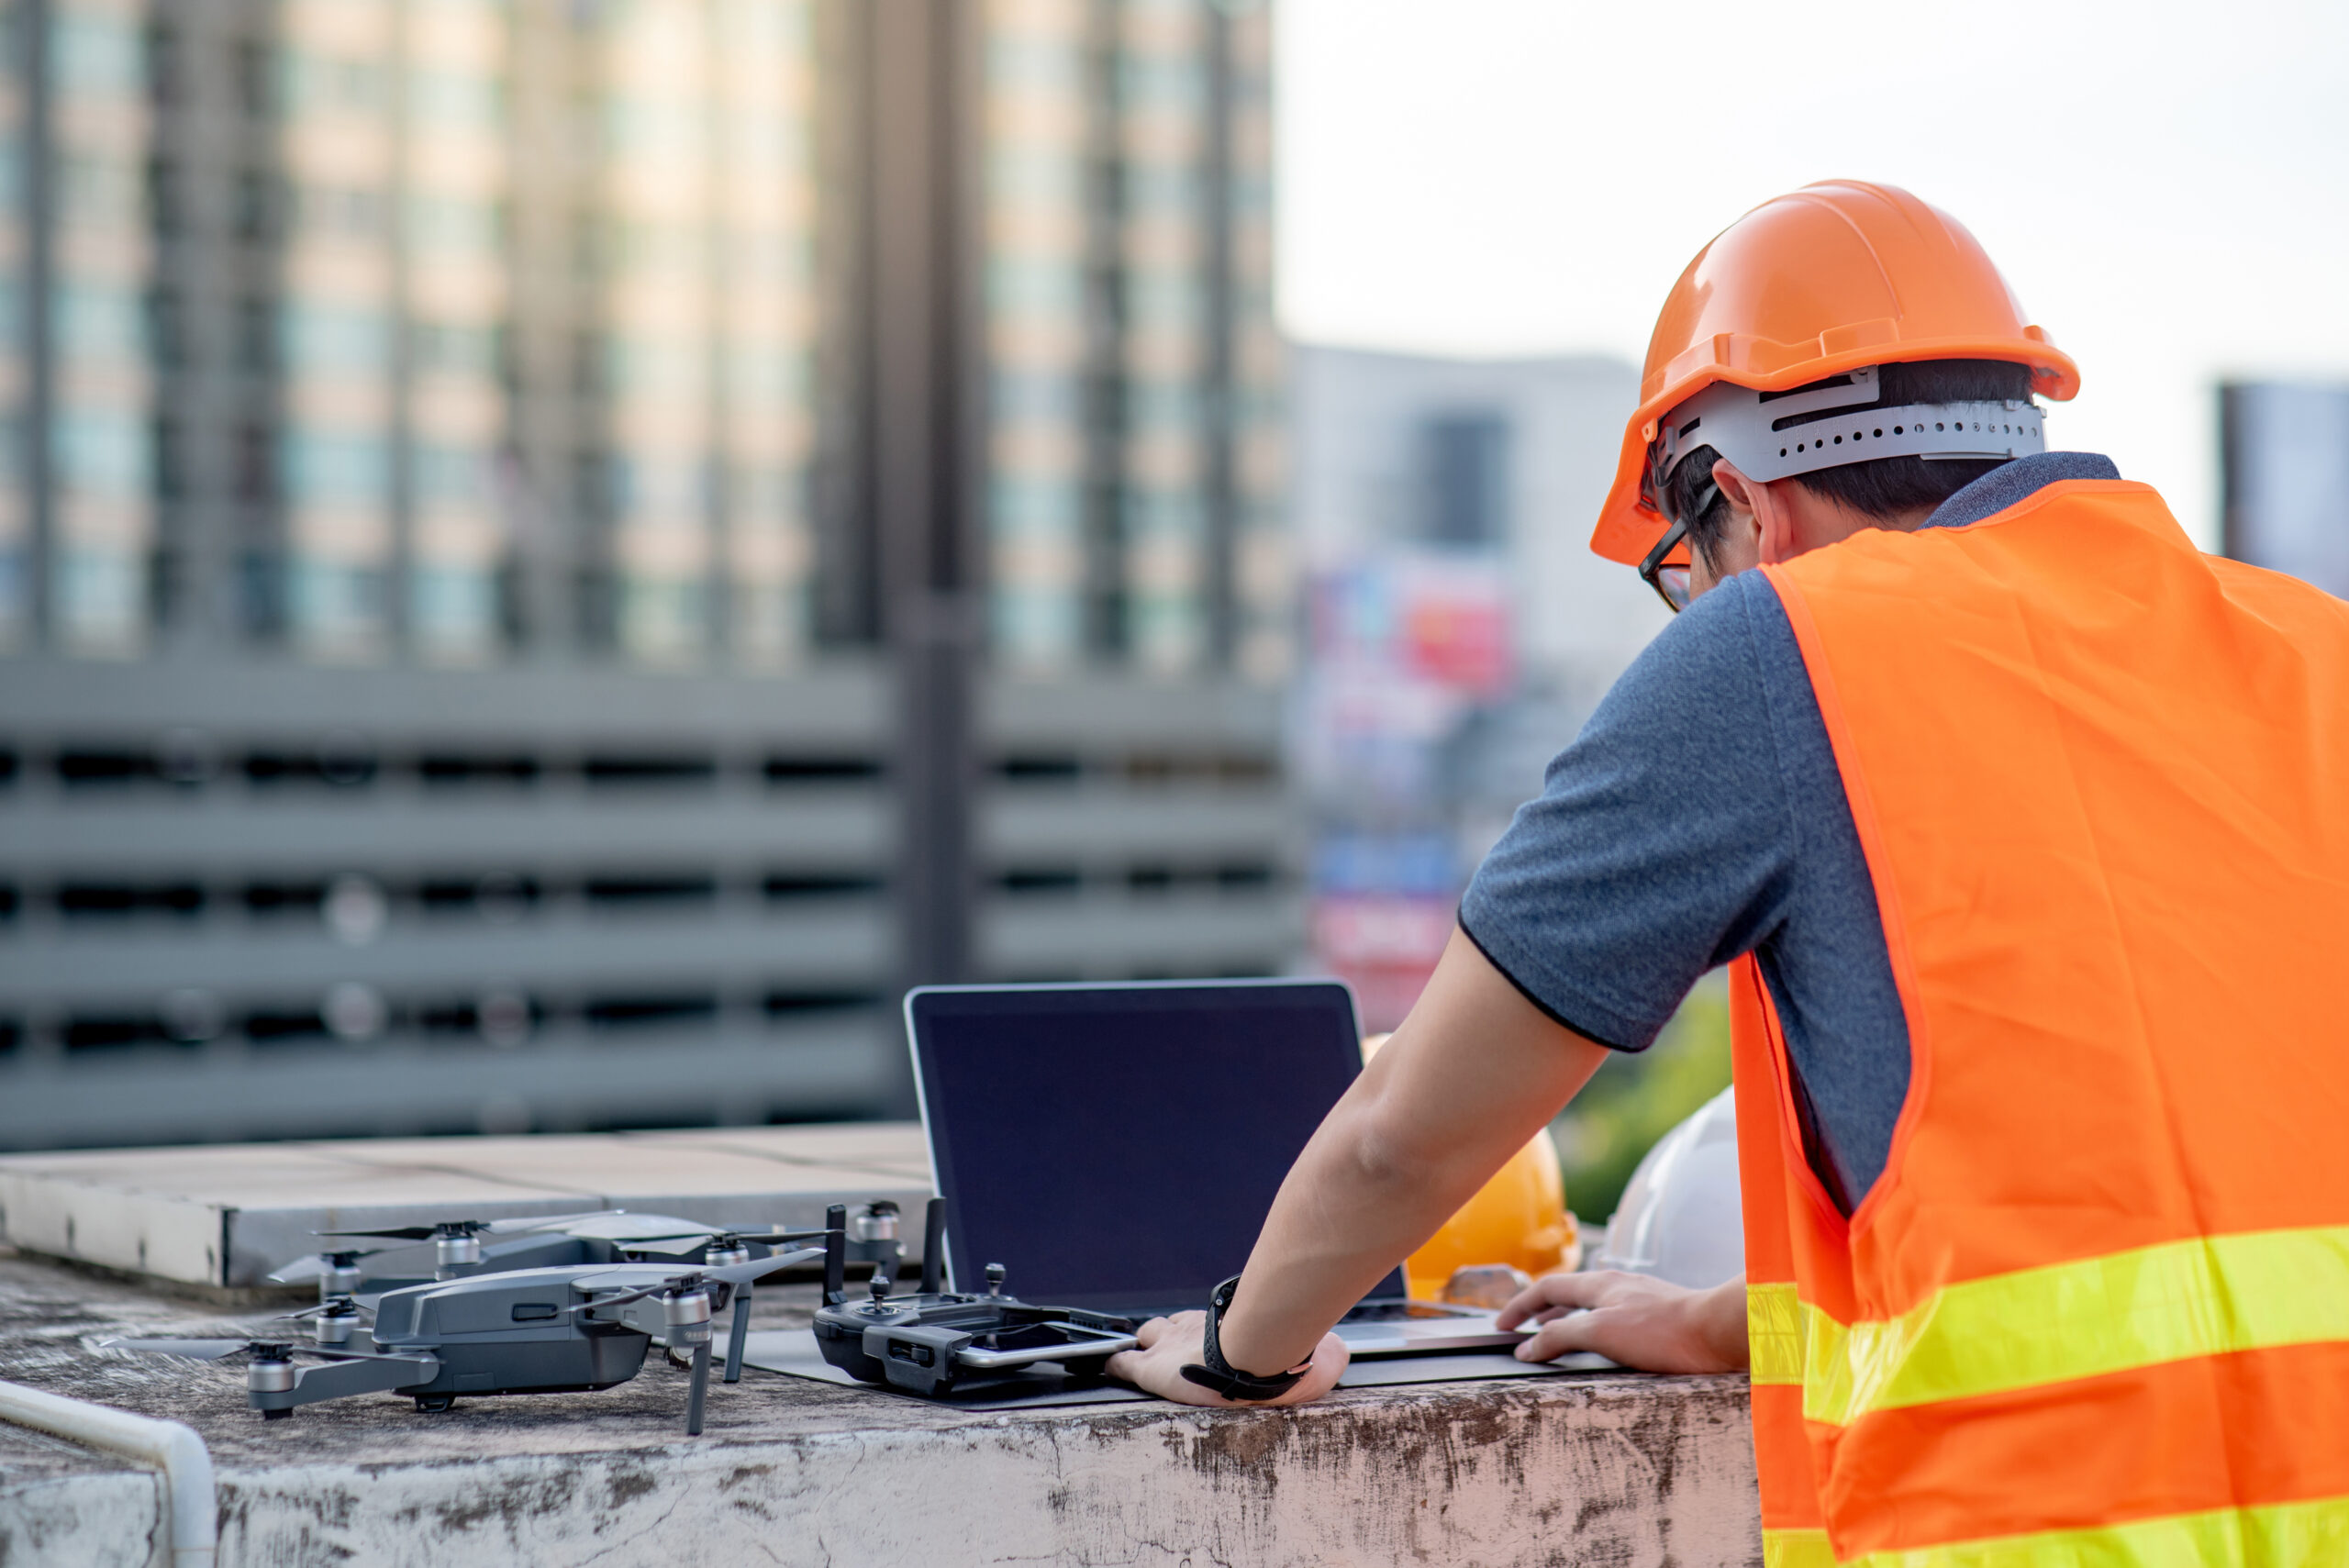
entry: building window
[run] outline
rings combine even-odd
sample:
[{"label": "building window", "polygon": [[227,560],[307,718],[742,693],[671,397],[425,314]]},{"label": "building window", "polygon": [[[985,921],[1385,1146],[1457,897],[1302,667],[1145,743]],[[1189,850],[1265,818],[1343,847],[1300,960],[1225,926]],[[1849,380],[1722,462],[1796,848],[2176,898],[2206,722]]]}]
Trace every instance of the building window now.
[{"label": "building window", "polygon": [[275,493],[273,478],[275,471],[273,436],[269,426],[250,423],[238,429],[236,439],[235,472],[237,495],[240,500],[260,501],[271,498]]},{"label": "building window", "polygon": [[419,249],[448,253],[486,255],[497,253],[503,247],[507,218],[501,203],[434,195],[419,195],[411,199],[408,210],[411,239]]},{"label": "building window", "polygon": [[155,496],[161,501],[175,501],[186,494],[186,459],[184,431],[176,420],[165,417],[156,419],[153,428],[153,475]]},{"label": "building window", "polygon": [[1480,410],[1440,414],[1427,420],[1422,431],[1423,480],[1420,538],[1431,543],[1472,547],[1501,545],[1508,538],[1509,425],[1498,412]]},{"label": "building window", "polygon": [[257,171],[244,171],[237,176],[234,198],[234,229],[239,239],[253,241],[265,240],[273,231],[277,194],[274,181],[267,172]]},{"label": "building window", "polygon": [[279,79],[273,50],[264,41],[247,39],[234,44],[234,72],[239,104],[245,114],[257,119],[273,117],[277,107]]},{"label": "building window", "polygon": [[491,464],[487,454],[473,449],[421,444],[415,451],[414,471],[417,504],[429,507],[466,508],[483,506],[489,498]]},{"label": "building window", "polygon": [[169,22],[154,21],[148,26],[146,50],[147,83],[150,98],[158,106],[177,103],[182,94],[182,63],[180,56],[180,35]]},{"label": "building window", "polygon": [[301,370],[369,376],[388,373],[390,326],[383,312],[366,308],[299,302],[288,305],[278,317],[284,361]]},{"label": "building window", "polygon": [[57,289],[51,310],[61,350],[73,360],[137,361],[147,344],[147,335],[139,297],[135,292],[95,283],[66,283]]},{"label": "building window", "polygon": [[116,499],[143,498],[150,493],[149,434],[139,418],[123,412],[82,409],[61,412],[52,425],[52,450],[60,488],[68,495]]},{"label": "building window", "polygon": [[147,195],[149,220],[153,231],[160,236],[172,237],[184,232],[185,227],[177,167],[171,160],[158,158],[150,160],[147,165]]},{"label": "building window", "polygon": [[286,496],[296,503],[371,507],[381,505],[388,496],[389,457],[387,444],[376,435],[304,429],[287,432],[282,446],[282,478]]},{"label": "building window", "polygon": [[141,32],[124,18],[92,12],[64,11],[52,20],[51,61],[57,84],[68,96],[128,97],[140,93],[146,84]]},{"label": "building window", "polygon": [[249,373],[266,373],[274,367],[278,335],[276,312],[267,300],[247,298],[239,303],[237,313],[237,359],[239,368]]},{"label": "building window", "polygon": [[413,328],[417,367],[421,372],[491,380],[498,373],[498,347],[496,328],[488,326],[442,322],[418,322]]}]

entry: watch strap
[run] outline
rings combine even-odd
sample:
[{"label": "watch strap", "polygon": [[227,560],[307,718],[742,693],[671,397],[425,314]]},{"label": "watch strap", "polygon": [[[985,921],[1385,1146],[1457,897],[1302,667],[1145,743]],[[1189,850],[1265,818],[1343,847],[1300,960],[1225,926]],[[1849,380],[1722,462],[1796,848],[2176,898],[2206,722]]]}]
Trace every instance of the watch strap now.
[{"label": "watch strap", "polygon": [[1186,1380],[1235,1401],[1261,1401],[1280,1396],[1294,1387],[1310,1367],[1310,1358],[1287,1372],[1263,1376],[1233,1369],[1222,1354],[1219,1344],[1219,1322],[1234,1296],[1240,1276],[1234,1276],[1219,1284],[1211,1295],[1205,1319],[1202,1350],[1205,1364],[1187,1363],[1179,1370]]}]

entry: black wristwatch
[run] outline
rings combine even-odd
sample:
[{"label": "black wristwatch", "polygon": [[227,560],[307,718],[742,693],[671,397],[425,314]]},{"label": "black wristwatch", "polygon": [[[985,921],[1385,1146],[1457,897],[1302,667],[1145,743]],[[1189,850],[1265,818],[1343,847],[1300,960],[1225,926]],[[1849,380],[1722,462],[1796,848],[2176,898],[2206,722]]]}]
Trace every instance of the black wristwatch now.
[{"label": "black wristwatch", "polygon": [[1180,1369],[1185,1379],[1234,1401],[1260,1401],[1277,1397],[1293,1388],[1311,1367],[1310,1357],[1289,1371],[1271,1375],[1259,1375],[1235,1370],[1223,1357],[1219,1343],[1220,1319],[1231,1302],[1241,1277],[1236,1275],[1219,1284],[1211,1295],[1206,1317],[1203,1343],[1204,1364],[1187,1363]]}]

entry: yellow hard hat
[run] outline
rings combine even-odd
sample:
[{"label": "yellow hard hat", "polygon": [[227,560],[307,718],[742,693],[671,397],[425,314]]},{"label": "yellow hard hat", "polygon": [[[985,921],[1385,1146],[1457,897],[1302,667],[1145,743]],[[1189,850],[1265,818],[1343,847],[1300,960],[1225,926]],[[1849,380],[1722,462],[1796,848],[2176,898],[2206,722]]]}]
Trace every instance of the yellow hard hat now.
[{"label": "yellow hard hat", "polygon": [[[1506,1264],[1535,1276],[1575,1266],[1579,1253],[1576,1224],[1566,1208],[1556,1149],[1546,1128],[1540,1130],[1404,1264],[1408,1287],[1412,1297],[1434,1299],[1459,1267]],[[1364,1040],[1365,1061],[1387,1037],[1381,1033]]]},{"label": "yellow hard hat", "polygon": [[1579,1252],[1575,1218],[1566,1211],[1556,1151],[1546,1127],[1529,1142],[1423,1246],[1405,1262],[1407,1285],[1412,1297],[1436,1299],[1457,1269],[1467,1266],[1499,1263],[1516,1267],[1535,1277],[1575,1266]]}]

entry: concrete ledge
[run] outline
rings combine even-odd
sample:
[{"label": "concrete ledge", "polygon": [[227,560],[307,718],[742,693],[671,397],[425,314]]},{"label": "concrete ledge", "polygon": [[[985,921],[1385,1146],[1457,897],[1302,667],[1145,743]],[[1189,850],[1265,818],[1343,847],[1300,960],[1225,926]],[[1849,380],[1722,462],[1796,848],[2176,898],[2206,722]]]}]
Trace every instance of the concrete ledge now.
[{"label": "concrete ledge", "polygon": [[1760,1561],[1742,1381],[1609,1379],[1573,1385],[1478,1385],[1349,1397],[1291,1413],[1021,1414],[933,1429],[879,1427],[775,1440],[736,1440],[623,1452],[504,1456],[463,1463],[325,1465],[223,1473],[222,1562],[345,1562],[429,1568],[499,1563],[646,1565],[726,1559],[793,1564],[1043,1562],[1174,1568],[1180,1564],[1737,1564]]},{"label": "concrete ledge", "polygon": [[914,1215],[931,1191],[926,1152],[918,1125],[871,1123],[633,1134],[352,1140],[57,1152],[0,1157],[0,1237],[19,1249],[183,1284],[233,1290],[260,1287],[270,1270],[317,1248],[314,1230],[426,1222],[457,1217],[492,1219],[618,1207],[719,1224],[750,1220],[797,1229],[820,1224],[826,1206],[894,1199]]},{"label": "concrete ledge", "polygon": [[141,1568],[166,1563],[168,1554],[157,1551],[163,1488],[155,1473],[128,1471],[66,1477],[44,1477],[13,1485],[0,1468],[0,1564],[73,1564],[77,1568]]},{"label": "concrete ledge", "polygon": [[[224,1318],[28,1259],[0,1257],[0,1376],[194,1426],[212,1451],[221,1507],[220,1564],[425,1568],[516,1563],[615,1568],[697,1561],[799,1564],[1059,1563],[1120,1568],[1424,1563],[1704,1568],[1761,1562],[1745,1380],[1737,1377],[1669,1379],[1619,1373],[1349,1391],[1299,1411],[1207,1413],[1156,1404],[982,1415],[761,1373],[712,1392],[706,1436],[679,1436],[684,1377],[657,1361],[633,1382],[600,1394],[462,1401],[450,1414],[429,1417],[390,1396],[306,1407],[290,1421],[264,1424],[247,1407],[239,1370],[94,1351],[107,1334],[249,1332],[259,1318]],[[0,1562],[144,1563],[158,1508],[153,1477],[0,1427]],[[813,1292],[800,1287],[759,1294],[761,1327],[804,1327]]]}]

